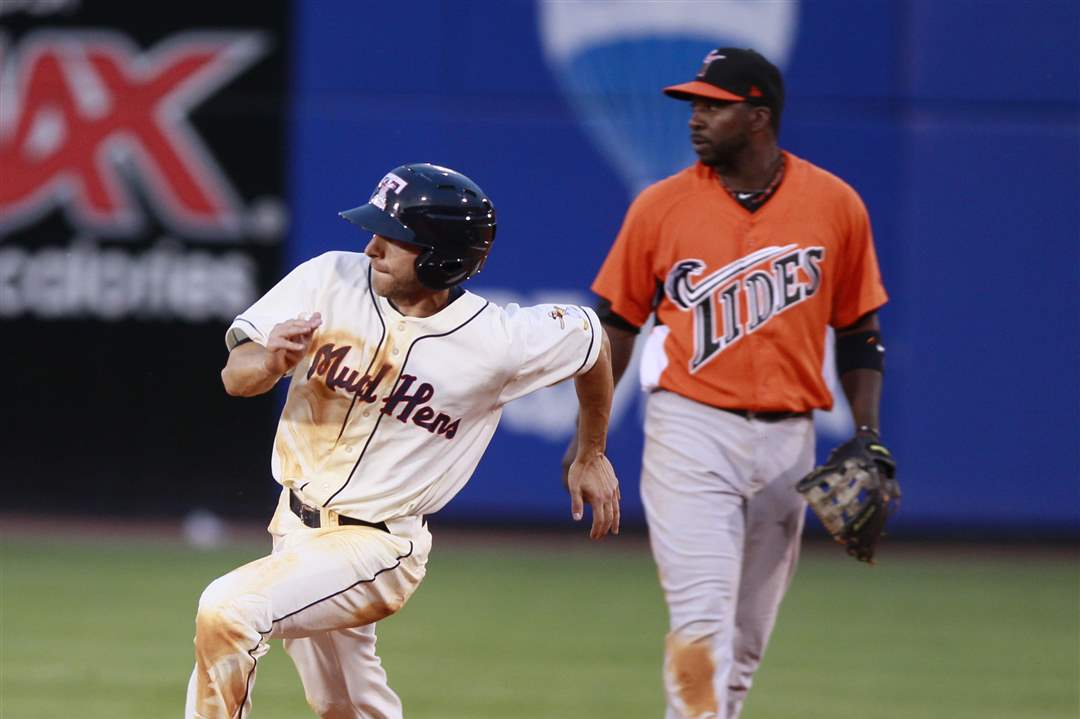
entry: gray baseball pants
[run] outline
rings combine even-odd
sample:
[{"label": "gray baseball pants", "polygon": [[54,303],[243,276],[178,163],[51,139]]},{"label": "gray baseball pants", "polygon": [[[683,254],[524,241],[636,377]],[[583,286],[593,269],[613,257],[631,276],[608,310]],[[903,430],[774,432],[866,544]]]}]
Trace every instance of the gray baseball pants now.
[{"label": "gray baseball pants", "polygon": [[793,485],[814,467],[814,423],[808,416],[772,421],[749,419],[660,390],[648,397],[641,490],[653,553],[670,614],[663,673],[667,699],[667,719],[737,719],[776,620],[780,602],[795,572],[806,505]]}]

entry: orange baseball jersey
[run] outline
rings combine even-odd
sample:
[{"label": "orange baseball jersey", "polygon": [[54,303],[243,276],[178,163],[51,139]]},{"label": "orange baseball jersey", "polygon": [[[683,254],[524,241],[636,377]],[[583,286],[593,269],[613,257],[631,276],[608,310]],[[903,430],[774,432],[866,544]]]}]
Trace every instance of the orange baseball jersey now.
[{"label": "orange baseball jersey", "polygon": [[647,188],[631,204],[620,232],[592,287],[620,316],[639,327],[656,311],[663,355],[642,361],[659,369],[658,386],[711,406],[756,411],[801,411],[832,407],[832,398],[822,374],[827,326],[846,327],[887,301],[874,250],[868,214],[858,194],[839,178],[787,152],[784,180],[769,201],[752,214],[729,195],[712,170],[700,162]]}]

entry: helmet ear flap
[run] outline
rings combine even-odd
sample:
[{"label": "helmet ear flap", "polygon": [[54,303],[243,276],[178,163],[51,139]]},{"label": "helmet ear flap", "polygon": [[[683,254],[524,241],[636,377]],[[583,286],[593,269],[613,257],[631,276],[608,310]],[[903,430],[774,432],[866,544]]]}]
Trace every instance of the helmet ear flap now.
[{"label": "helmet ear flap", "polygon": [[440,290],[445,288],[439,286],[441,283],[432,261],[434,250],[426,247],[416,258],[414,262],[414,266],[417,278],[421,284],[430,289]]},{"label": "helmet ear flap", "polygon": [[466,274],[464,264],[460,259],[441,259],[435,249],[426,249],[416,257],[414,265],[418,281],[427,288],[434,290],[444,290],[464,280]]}]

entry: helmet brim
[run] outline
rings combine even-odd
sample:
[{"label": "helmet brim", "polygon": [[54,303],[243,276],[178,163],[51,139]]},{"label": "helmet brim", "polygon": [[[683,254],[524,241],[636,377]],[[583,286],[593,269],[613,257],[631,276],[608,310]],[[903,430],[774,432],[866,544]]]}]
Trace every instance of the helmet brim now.
[{"label": "helmet brim", "polygon": [[368,231],[390,239],[416,244],[416,236],[414,232],[399,221],[372,204],[368,203],[339,213],[342,218]]}]

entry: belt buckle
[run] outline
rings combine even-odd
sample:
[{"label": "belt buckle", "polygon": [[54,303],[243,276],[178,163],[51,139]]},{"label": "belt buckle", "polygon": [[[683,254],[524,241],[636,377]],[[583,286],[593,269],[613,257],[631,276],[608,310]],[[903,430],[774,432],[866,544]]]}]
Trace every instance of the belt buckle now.
[{"label": "belt buckle", "polygon": [[335,527],[339,526],[339,515],[335,510],[329,509],[321,509],[320,514],[321,526],[326,527]]}]

